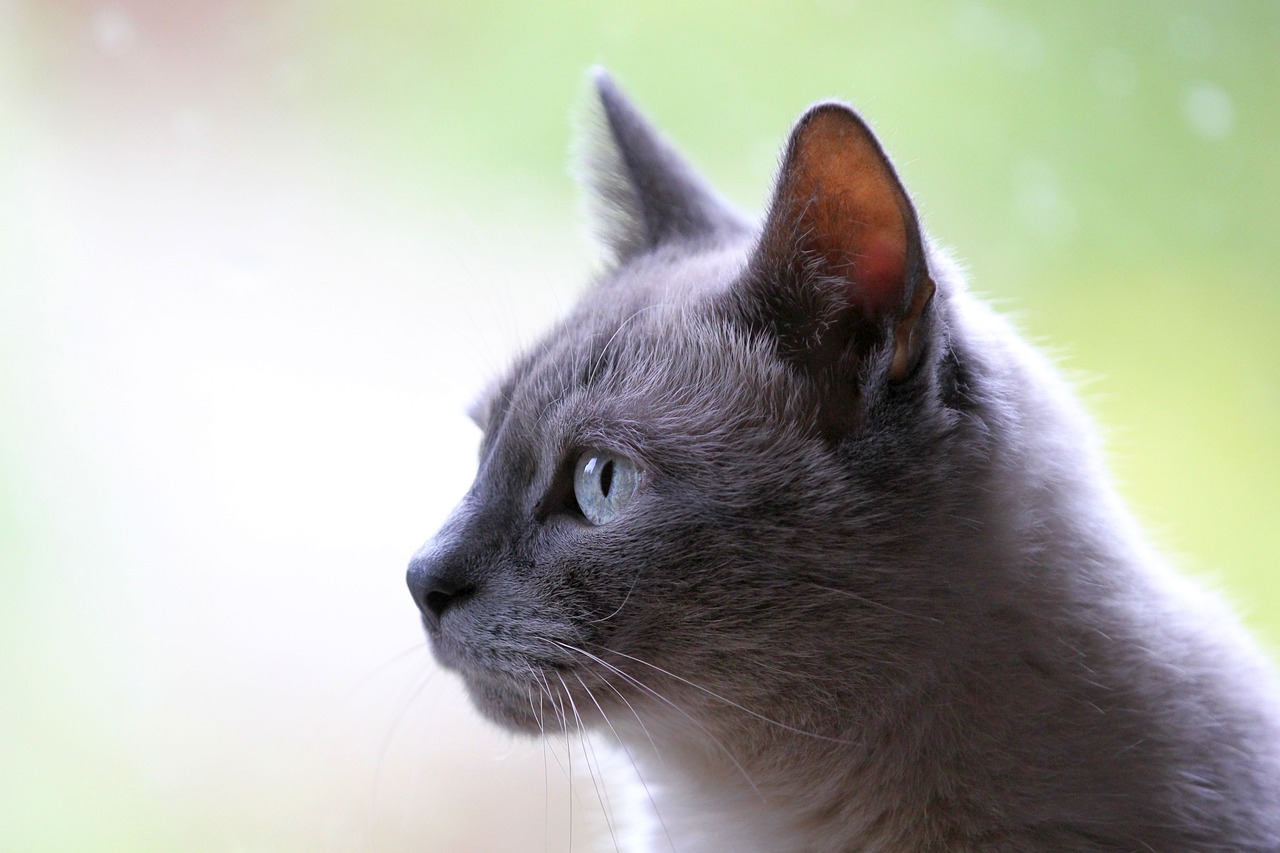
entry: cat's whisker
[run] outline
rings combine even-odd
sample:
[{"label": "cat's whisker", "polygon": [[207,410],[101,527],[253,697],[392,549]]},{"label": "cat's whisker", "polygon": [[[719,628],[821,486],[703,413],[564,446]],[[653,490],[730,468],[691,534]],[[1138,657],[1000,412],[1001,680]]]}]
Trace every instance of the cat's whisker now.
[{"label": "cat's whisker", "polygon": [[725,755],[760,799],[766,801],[763,793],[732,751],[703,724],[684,709],[659,692],[628,673],[585,650],[554,640],[548,640],[567,650],[577,652],[591,659],[615,673],[628,682],[662,702],[687,719],[710,739]]},{"label": "cat's whisker", "polygon": [[595,381],[598,372],[610,348],[626,328],[639,317],[646,312],[665,307],[665,303],[659,302],[641,307],[628,316],[620,323],[602,349],[591,369],[588,376],[588,382],[591,383]]},{"label": "cat's whisker", "polygon": [[[624,694],[606,679],[603,684],[610,689],[629,710],[648,741],[653,752],[660,762],[666,764],[665,760],[652,735],[637,711]],[[593,661],[610,669],[624,678],[634,682],[630,676],[588,652],[571,647],[567,647],[573,652],[583,654]],[[555,642],[544,638],[539,638],[548,643]]]},{"label": "cat's whisker", "polygon": [[381,743],[375,765],[373,782],[370,792],[369,808],[371,818],[375,814],[386,757],[397,733],[409,710],[423,694],[439,670],[433,668],[423,672],[417,684],[403,702]]},{"label": "cat's whisker", "polygon": [[543,702],[545,693],[539,684],[539,696],[537,717],[539,729],[541,734],[542,752],[544,775],[544,850],[549,850],[550,798],[549,766],[548,759],[549,744],[546,732]]},{"label": "cat's whisker", "polygon": [[541,716],[533,701],[533,691],[536,686],[539,691],[539,704],[541,704],[541,689],[536,680],[536,672],[532,666],[527,666],[531,677],[531,681],[526,692],[531,714],[539,729],[542,748],[544,776],[544,851],[549,851],[549,802],[550,798],[549,785],[549,769],[547,759],[547,741],[545,727]]},{"label": "cat's whisker", "polygon": [[353,699],[356,695],[376,678],[384,674],[390,669],[403,663],[413,656],[428,654],[428,646],[422,642],[418,642],[394,654],[385,661],[372,669],[359,679],[336,703],[334,707],[340,709]]},{"label": "cat's whisker", "polygon": [[[542,695],[545,696],[557,721],[561,722],[561,728],[565,728],[562,714],[552,693],[550,685],[542,675],[534,670],[534,676],[538,679]],[[552,748],[550,752],[561,773],[567,777],[568,773],[564,763],[562,763],[557,752]],[[551,740],[547,735],[545,726],[542,727],[544,744],[550,744]]]},{"label": "cat's whisker", "polygon": [[926,621],[937,624],[944,624],[943,620],[920,613],[914,613],[896,608],[892,606],[861,595],[850,590],[829,586],[813,581],[804,581],[804,583],[817,589],[854,600],[862,604],[884,610],[905,618]]},{"label": "cat's whisker", "polygon": [[[594,786],[604,819],[616,851],[620,850],[612,821],[612,808],[608,801],[607,790],[602,791],[603,782],[598,773],[600,765],[599,760],[589,742],[587,729],[583,721],[571,692],[561,673],[555,672],[572,710],[577,725],[579,741],[583,751],[583,758]],[[596,766],[591,765],[594,757]]]},{"label": "cat's whisker", "polygon": [[[429,654],[426,643],[418,642],[393,654],[381,663],[373,667],[362,676],[340,697],[329,702],[321,715],[322,730],[331,734],[340,724],[341,716],[349,704],[376,679],[415,657]],[[412,688],[400,691],[400,695],[395,701],[400,708],[380,746],[374,772],[374,784],[370,792],[369,807],[369,827],[375,826],[377,790],[387,755],[396,732],[408,710],[425,689],[436,671],[433,666],[420,669]]]},{"label": "cat's whisker", "polygon": [[[532,680],[528,686],[527,684],[526,696],[530,709],[531,715],[538,726],[541,736],[545,739],[545,729],[536,709],[533,702],[533,690],[536,685]],[[528,666],[531,678],[536,675],[532,667]]]},{"label": "cat's whisker", "polygon": [[622,601],[612,613],[600,619],[586,620],[588,624],[599,624],[607,621],[618,615],[628,602],[637,585],[642,569],[638,569],[628,590]]},{"label": "cat's whisker", "polygon": [[565,749],[565,761],[560,767],[569,784],[567,828],[568,832],[568,846],[570,853],[572,853],[574,836],[576,793],[574,789],[576,778],[574,773],[572,755],[573,751],[570,734],[571,722],[569,718],[569,709],[566,703],[567,690],[556,690],[543,672],[541,679],[547,690],[549,698],[560,724],[561,732],[561,739]]},{"label": "cat's whisker", "polygon": [[[595,705],[619,746],[623,751],[632,767],[637,779],[646,795],[671,849],[675,851],[675,845],[669,830],[649,786],[625,741],[617,732],[604,709],[582,677],[575,672],[574,676],[588,697]],[[609,687],[629,708],[657,754],[657,748],[639,716],[626,698],[612,685],[605,681],[605,685]]]},{"label": "cat's whisker", "polygon": [[549,683],[544,676],[542,681],[548,690],[548,695],[559,719],[566,748],[566,763],[567,767],[565,771],[569,785],[568,812],[568,841],[569,851],[573,850],[574,804],[572,750],[569,744],[569,729],[567,716],[562,697],[557,701]]},{"label": "cat's whisker", "polygon": [[627,707],[635,718],[642,732],[648,741],[652,750],[661,763],[665,765],[665,760],[654,739],[638,713],[623,693],[622,693],[608,681],[606,679],[603,683],[612,690]]},{"label": "cat's whisker", "polygon": [[761,714],[688,679],[671,672],[661,667],[639,658],[604,646],[599,646],[603,651],[622,657],[648,667],[656,671],[704,693],[763,722],[769,723],[794,734],[842,745],[853,745],[854,741],[834,737],[800,729]]},{"label": "cat's whisker", "polygon": [[380,746],[377,773],[380,773],[387,753],[396,734],[413,704],[420,698],[437,674],[439,670],[431,669],[422,673],[417,684],[403,702],[392,722]]}]

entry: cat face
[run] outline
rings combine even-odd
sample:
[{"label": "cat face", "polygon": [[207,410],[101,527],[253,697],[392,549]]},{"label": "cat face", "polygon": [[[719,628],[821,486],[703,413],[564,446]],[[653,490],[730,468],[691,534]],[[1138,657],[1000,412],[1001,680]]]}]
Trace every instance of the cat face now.
[{"label": "cat face", "polygon": [[[709,720],[728,707],[776,707],[784,694],[803,707],[795,682],[802,673],[811,692],[815,673],[839,658],[850,675],[835,690],[855,690],[886,679],[910,650],[921,588],[903,567],[927,541],[928,514],[917,498],[946,467],[919,463],[940,449],[950,421],[936,391],[940,346],[932,304],[934,290],[913,208],[872,134],[851,110],[820,104],[803,117],[792,134],[769,214],[759,231],[715,196],[603,76],[598,82],[607,139],[591,178],[614,265],[546,339],[527,353],[476,410],[484,435],[477,480],[441,531],[414,556],[407,579],[439,663],[460,673],[479,710],[510,729],[539,731],[547,714],[585,725],[676,716]],[[907,514],[917,526],[885,522]]]}]

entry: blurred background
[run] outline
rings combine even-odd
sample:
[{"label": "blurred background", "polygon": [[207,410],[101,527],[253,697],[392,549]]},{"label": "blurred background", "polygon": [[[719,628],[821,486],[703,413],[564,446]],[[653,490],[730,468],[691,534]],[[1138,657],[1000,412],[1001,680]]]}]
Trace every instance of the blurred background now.
[{"label": "blurred background", "polygon": [[569,303],[593,268],[566,157],[588,66],[602,62],[733,200],[759,211],[790,124],[811,100],[842,96],[870,117],[899,165],[930,230],[964,259],[974,283],[1060,358],[1105,428],[1115,472],[1145,524],[1181,565],[1224,591],[1271,650],[1280,642],[1280,285],[1280,3],[1221,0],[889,2],[481,3],[393,0],[0,0],[0,849],[7,851],[480,851],[613,849],[599,811],[581,752],[510,738],[474,718],[453,676],[434,673],[403,580],[404,564],[467,487],[478,436],[462,414],[474,391]]}]

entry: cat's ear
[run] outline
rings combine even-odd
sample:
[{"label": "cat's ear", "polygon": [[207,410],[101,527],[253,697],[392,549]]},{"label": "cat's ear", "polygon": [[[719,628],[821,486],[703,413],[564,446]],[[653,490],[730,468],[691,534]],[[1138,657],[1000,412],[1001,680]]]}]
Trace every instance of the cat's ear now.
[{"label": "cat's ear", "polygon": [[595,234],[615,262],[621,263],[638,254],[673,242],[704,243],[750,232],[751,223],[720,197],[630,102],[604,69],[598,68],[591,73],[596,97],[580,158],[581,179],[586,186],[590,218]]},{"label": "cat's ear", "polygon": [[855,112],[840,103],[824,103],[811,108],[793,129],[760,241],[751,260],[742,289],[750,322],[775,334],[783,354],[834,383],[862,382],[879,370],[892,381],[910,376],[921,356],[934,286],[930,278],[918,218],[898,177],[871,130]]}]

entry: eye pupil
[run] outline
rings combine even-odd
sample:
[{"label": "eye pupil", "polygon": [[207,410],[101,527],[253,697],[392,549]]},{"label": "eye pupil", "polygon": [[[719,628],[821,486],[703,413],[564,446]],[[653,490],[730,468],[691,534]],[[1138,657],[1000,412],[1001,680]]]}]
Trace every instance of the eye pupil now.
[{"label": "eye pupil", "polygon": [[608,497],[611,489],[614,472],[614,460],[608,460],[603,464],[600,474],[600,479],[601,491],[604,496]]}]

